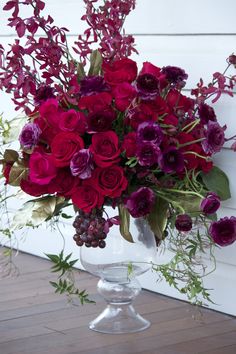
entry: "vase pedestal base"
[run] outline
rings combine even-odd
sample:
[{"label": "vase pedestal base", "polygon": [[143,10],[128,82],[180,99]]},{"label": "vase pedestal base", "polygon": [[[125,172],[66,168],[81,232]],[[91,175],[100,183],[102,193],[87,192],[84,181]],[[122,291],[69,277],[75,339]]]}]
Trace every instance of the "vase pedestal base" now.
[{"label": "vase pedestal base", "polygon": [[103,333],[115,334],[132,333],[142,331],[146,329],[150,326],[150,322],[143,318],[141,315],[137,314],[132,305],[123,303],[121,304],[109,304],[101,314],[94,320],[90,322],[89,327],[91,330]]}]

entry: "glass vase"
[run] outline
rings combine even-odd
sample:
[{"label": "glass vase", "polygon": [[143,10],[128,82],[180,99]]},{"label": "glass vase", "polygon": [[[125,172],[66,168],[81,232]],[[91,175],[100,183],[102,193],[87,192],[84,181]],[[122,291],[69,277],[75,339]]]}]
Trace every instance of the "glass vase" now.
[{"label": "glass vase", "polygon": [[156,253],[156,243],[154,235],[149,226],[148,222],[143,218],[131,219],[130,230],[134,242],[132,243],[124,239],[120,234],[117,226],[112,227],[106,239],[106,245],[105,249],[81,247],[80,259],[82,264],[87,271],[101,278],[99,279],[97,286],[98,293],[106,300],[107,306],[102,313],[89,324],[90,329],[98,332],[115,334],[136,332],[144,330],[150,326],[150,322],[145,319],[137,313],[132,305],[133,301],[141,291],[141,286],[136,277],[148,271],[155,259]]}]

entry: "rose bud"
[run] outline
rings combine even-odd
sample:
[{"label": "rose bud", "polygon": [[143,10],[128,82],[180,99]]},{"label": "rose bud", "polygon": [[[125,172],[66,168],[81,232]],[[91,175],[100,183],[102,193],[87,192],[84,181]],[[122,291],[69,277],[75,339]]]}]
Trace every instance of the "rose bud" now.
[{"label": "rose bud", "polygon": [[211,192],[212,193],[208,193],[205,198],[201,201],[200,208],[203,212],[203,213],[208,214],[213,214],[217,211],[220,206],[220,198],[216,194]]},{"label": "rose bud", "polygon": [[182,232],[186,232],[191,230],[192,228],[192,221],[191,217],[187,214],[180,214],[182,215],[178,215],[175,222],[175,226],[178,231]]}]

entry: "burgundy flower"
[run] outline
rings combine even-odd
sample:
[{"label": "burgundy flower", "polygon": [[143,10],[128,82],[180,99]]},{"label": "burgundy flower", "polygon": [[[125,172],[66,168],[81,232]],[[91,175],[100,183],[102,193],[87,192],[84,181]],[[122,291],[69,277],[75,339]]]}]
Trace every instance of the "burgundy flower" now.
[{"label": "burgundy flower", "polygon": [[221,218],[220,220],[213,222],[212,223],[209,229],[209,233],[215,243],[221,246],[226,246],[231,244],[236,241],[236,217],[231,216],[230,218],[228,217]]},{"label": "burgundy flower", "polygon": [[220,198],[215,193],[211,192],[206,195],[206,196],[202,201],[200,205],[200,209],[206,214],[213,214],[217,211],[220,206]]},{"label": "burgundy flower", "polygon": [[148,121],[150,122],[144,122],[139,125],[137,131],[137,140],[143,142],[151,142],[156,144],[159,146],[162,141],[163,135],[162,130],[158,124]]},{"label": "burgundy flower", "polygon": [[136,87],[139,95],[142,99],[146,100],[155,99],[159,92],[159,82],[157,78],[151,74],[147,73],[145,74],[139,75],[136,82]]},{"label": "burgundy flower", "polygon": [[86,179],[91,177],[92,171],[94,168],[92,156],[91,152],[87,149],[82,149],[74,155],[71,160],[70,165],[71,172],[73,176],[78,176],[82,179]]},{"label": "burgundy flower", "polygon": [[127,200],[125,204],[126,207],[131,215],[136,218],[144,216],[150,213],[155,201],[155,195],[153,191],[149,188],[145,187],[141,187],[135,192],[133,192]]},{"label": "burgundy flower", "polygon": [[160,148],[155,144],[151,142],[146,142],[148,143],[143,143],[139,144],[137,152],[137,155],[138,161],[141,166],[145,166],[149,167],[155,164],[157,164],[160,153]]},{"label": "burgundy flower", "polygon": [[184,82],[188,77],[184,70],[178,67],[172,66],[167,66],[162,68],[162,72],[165,76],[168,81],[173,84],[177,84],[182,87],[185,85],[185,82]]},{"label": "burgundy flower", "polygon": [[207,126],[207,131],[206,129],[205,135],[206,139],[202,141],[202,146],[205,153],[209,154],[213,154],[220,151],[224,144],[225,140],[225,136],[224,131],[227,127],[222,127],[216,122],[214,122],[210,121]]},{"label": "burgundy flower", "polygon": [[110,91],[110,88],[108,84],[107,84],[102,76],[87,76],[83,78],[80,83],[80,93],[82,96],[86,96],[94,94],[99,92]]},{"label": "burgundy flower", "polygon": [[172,146],[165,149],[162,154],[159,155],[158,163],[163,172],[168,173],[176,172],[178,173],[183,171],[184,167],[184,158],[182,152],[176,148]]},{"label": "burgundy flower", "polygon": [[41,85],[36,91],[36,93],[34,97],[34,101],[36,105],[41,104],[47,100],[47,99],[51,98],[55,98],[53,88],[47,85]]},{"label": "burgundy flower", "polygon": [[213,108],[210,106],[204,103],[203,103],[199,106],[198,111],[199,115],[201,122],[201,123],[206,124],[210,121],[216,121],[216,115]]},{"label": "burgundy flower", "polygon": [[21,145],[23,149],[31,149],[38,143],[39,137],[41,133],[41,130],[37,124],[33,123],[27,123],[23,128],[20,134],[19,139]]},{"label": "burgundy flower", "polygon": [[114,111],[110,109],[106,109],[108,110],[103,110],[99,111],[89,114],[87,118],[88,128],[88,132],[91,133],[99,132],[103,132],[111,130],[113,121],[115,120],[116,116]]},{"label": "burgundy flower", "polygon": [[178,215],[175,222],[175,226],[178,231],[183,232],[187,232],[191,230],[192,228],[192,221],[191,217],[187,214],[182,214]]}]

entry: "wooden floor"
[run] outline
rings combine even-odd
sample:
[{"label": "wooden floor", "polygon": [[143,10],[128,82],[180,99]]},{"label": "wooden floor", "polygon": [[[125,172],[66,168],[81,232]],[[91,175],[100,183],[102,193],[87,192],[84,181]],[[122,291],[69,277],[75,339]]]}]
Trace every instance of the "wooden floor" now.
[{"label": "wooden floor", "polygon": [[73,306],[68,304],[66,299],[62,296],[54,294],[54,290],[49,283],[52,278],[49,262],[36,257],[20,253],[16,258],[16,263],[20,271],[20,276],[1,279],[0,294],[0,354],[129,354],[133,353],[148,354],[236,354],[236,319],[226,315],[203,309],[201,314],[197,312],[195,308],[185,303],[160,295],[145,291],[136,300],[136,309],[151,321],[152,325],[148,330],[139,333],[124,335],[110,335],[102,334],[91,331],[87,328],[88,323],[103,309],[104,303],[96,294],[96,279],[85,272],[79,273],[80,285],[81,289],[86,288],[97,302],[97,305]]}]

